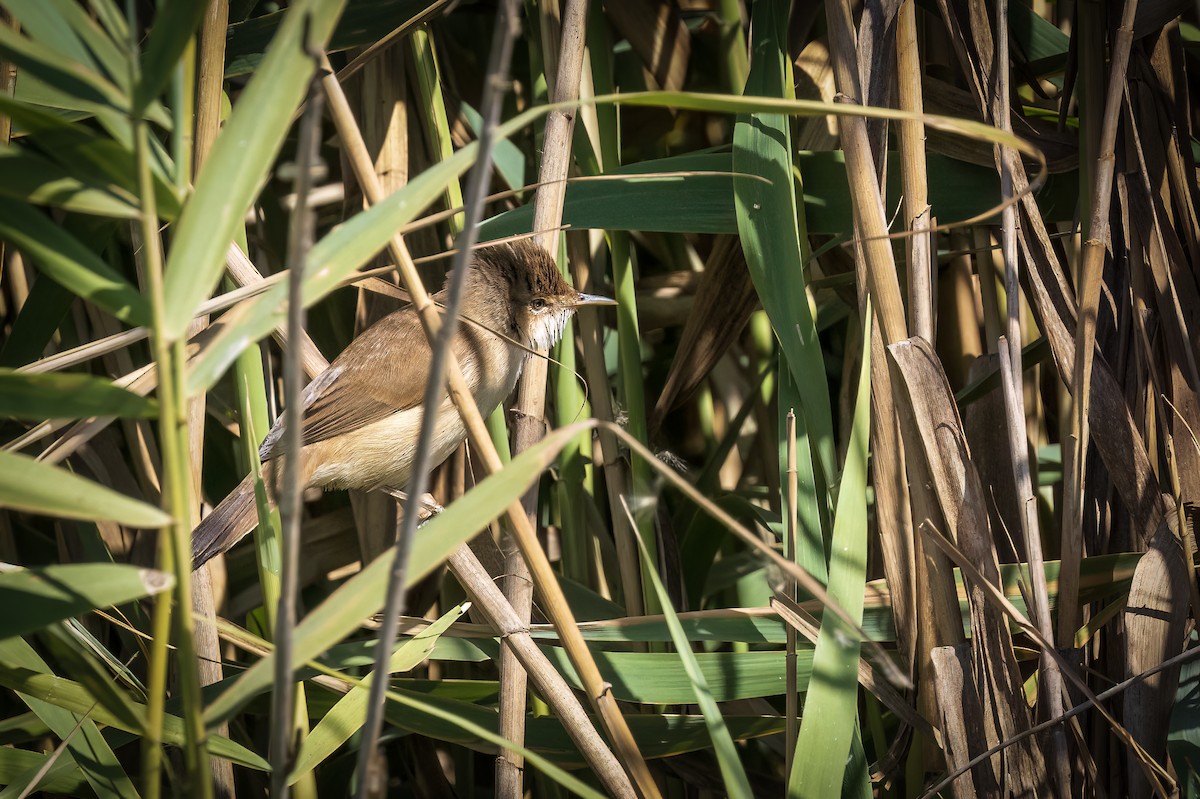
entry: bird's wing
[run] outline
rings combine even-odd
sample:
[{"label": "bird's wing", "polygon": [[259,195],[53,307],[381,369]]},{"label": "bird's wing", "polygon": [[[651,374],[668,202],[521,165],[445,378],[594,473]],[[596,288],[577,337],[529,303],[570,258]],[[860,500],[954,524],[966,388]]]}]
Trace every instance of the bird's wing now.
[{"label": "bird's wing", "polygon": [[[303,444],[307,445],[348,433],[421,403],[429,369],[430,348],[415,312],[407,308],[386,316],[353,341],[333,363],[310,383],[303,396],[304,414]],[[284,453],[282,415],[262,444],[260,455],[265,460]]]}]

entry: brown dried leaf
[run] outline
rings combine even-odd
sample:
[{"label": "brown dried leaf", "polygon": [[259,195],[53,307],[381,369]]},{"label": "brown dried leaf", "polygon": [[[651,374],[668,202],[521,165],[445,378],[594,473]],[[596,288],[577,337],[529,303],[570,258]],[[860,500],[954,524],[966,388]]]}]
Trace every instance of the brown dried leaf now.
[{"label": "brown dried leaf", "polygon": [[[1139,674],[1182,652],[1185,641],[1185,625],[1189,603],[1188,570],[1177,534],[1172,530],[1174,519],[1173,515],[1159,529],[1135,570],[1124,618],[1128,650],[1126,677]],[[1124,695],[1124,724],[1136,741],[1157,761],[1166,762],[1166,737],[1178,679],[1178,666],[1133,683]],[[1150,797],[1153,791],[1134,754],[1127,754],[1131,797]]]},{"label": "brown dried leaf", "polygon": [[664,0],[648,0],[644,2],[605,2],[605,10],[614,26],[630,43],[643,62],[650,78],[663,90],[674,91],[682,89],[687,76],[687,68],[690,51],[690,34],[675,3]]},{"label": "brown dried leaf", "polygon": [[[999,568],[984,503],[983,489],[973,465],[952,394],[931,345],[919,336],[888,345],[897,400],[909,425],[919,434],[919,444],[908,452],[910,458],[923,458],[947,528],[942,533],[977,566],[981,577],[995,586],[999,580]],[[977,732],[971,738],[980,751],[1031,727],[1029,711],[1022,698],[1022,684],[1006,616],[988,602],[985,588],[965,576],[971,615],[971,671],[984,722],[982,742]],[[1028,739],[991,759],[997,782],[1008,793],[1038,795],[1045,772],[1041,752]],[[990,793],[984,786],[976,785],[986,796]]]},{"label": "brown dried leaf", "polygon": [[650,419],[650,430],[658,430],[667,414],[691,395],[740,334],[758,302],[739,241],[735,235],[718,236],[699,284],[694,302],[664,386]]}]

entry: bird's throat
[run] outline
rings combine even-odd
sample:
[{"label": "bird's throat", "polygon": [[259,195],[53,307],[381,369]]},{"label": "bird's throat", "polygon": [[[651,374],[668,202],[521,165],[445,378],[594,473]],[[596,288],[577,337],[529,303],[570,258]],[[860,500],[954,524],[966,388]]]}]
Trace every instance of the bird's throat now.
[{"label": "bird's throat", "polygon": [[527,332],[527,342],[530,348],[541,351],[549,350],[561,339],[567,323],[571,317],[572,313],[570,309],[563,309],[558,311],[548,313],[533,319]]}]

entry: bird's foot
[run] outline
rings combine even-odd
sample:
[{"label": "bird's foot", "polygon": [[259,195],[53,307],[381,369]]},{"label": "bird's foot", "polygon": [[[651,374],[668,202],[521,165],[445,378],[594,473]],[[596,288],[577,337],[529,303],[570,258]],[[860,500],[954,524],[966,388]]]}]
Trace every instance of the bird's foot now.
[{"label": "bird's foot", "polygon": [[422,526],[428,522],[437,515],[444,511],[444,507],[439,503],[435,499],[430,493],[424,493],[420,499],[420,505],[418,509],[418,527]]},{"label": "bird's foot", "polygon": [[[444,507],[438,503],[431,493],[425,493],[419,498],[418,515],[418,527],[422,526],[435,516],[443,511]],[[405,491],[388,487],[378,489],[407,506],[410,497]]]}]

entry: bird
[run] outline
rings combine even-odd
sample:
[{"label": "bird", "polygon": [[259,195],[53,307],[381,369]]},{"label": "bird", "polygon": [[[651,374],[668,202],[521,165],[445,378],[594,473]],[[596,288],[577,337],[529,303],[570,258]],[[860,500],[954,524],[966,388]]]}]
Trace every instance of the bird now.
[{"label": "bird", "polygon": [[[300,483],[303,488],[382,490],[395,494],[410,481],[421,423],[424,392],[433,355],[415,308],[409,305],[378,320],[350,342],[343,352],[307,385],[300,398],[303,416]],[[457,326],[451,347],[481,414],[489,414],[513,392],[529,350],[546,351],[562,337],[567,323],[579,307],[617,304],[609,298],[578,292],[564,280],[553,258],[541,247],[526,238],[474,250],[468,265],[459,314],[466,323]],[[258,526],[254,474],[249,475],[192,531],[193,570],[232,546]],[[444,461],[466,437],[465,425],[443,386],[432,443],[431,464]],[[272,507],[278,503],[273,487],[286,457],[283,416],[278,418],[260,447],[267,497]],[[434,302],[446,302],[448,287],[433,295]]]}]

